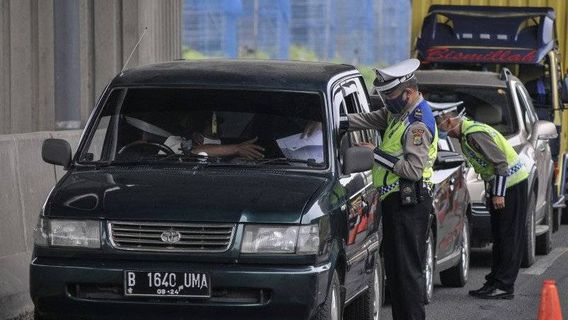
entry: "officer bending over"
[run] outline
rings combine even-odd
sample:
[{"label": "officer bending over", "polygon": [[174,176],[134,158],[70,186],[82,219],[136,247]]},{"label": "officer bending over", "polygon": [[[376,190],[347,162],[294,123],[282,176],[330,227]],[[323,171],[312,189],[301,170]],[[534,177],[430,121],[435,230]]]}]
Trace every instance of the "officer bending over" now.
[{"label": "officer bending over", "polygon": [[436,121],[441,135],[446,133],[451,137],[459,139],[464,154],[470,164],[486,183],[487,206],[491,215],[491,231],[494,240],[493,244],[491,272],[486,276],[486,282],[480,289],[469,291],[470,295],[485,299],[513,299],[514,283],[517,277],[523,255],[523,242],[527,211],[526,207],[528,171],[520,160],[518,155],[510,144],[499,132],[488,125],[467,119],[457,113],[457,107],[462,102],[452,105],[433,105]]},{"label": "officer bending over", "polygon": [[375,89],[384,97],[386,108],[363,114],[348,114],[349,130],[377,129],[382,132],[382,144],[377,147],[367,142],[359,145],[373,149],[376,164],[373,170],[373,183],[378,188],[382,207],[384,236],[383,243],[385,264],[392,304],[393,319],[425,319],[424,301],[425,285],[423,272],[425,263],[426,241],[430,213],[432,209],[429,180],[433,173],[432,166],[437,154],[437,132],[431,109],[418,90],[417,83],[414,72],[419,66],[419,60],[409,59],[384,69],[376,70]]}]

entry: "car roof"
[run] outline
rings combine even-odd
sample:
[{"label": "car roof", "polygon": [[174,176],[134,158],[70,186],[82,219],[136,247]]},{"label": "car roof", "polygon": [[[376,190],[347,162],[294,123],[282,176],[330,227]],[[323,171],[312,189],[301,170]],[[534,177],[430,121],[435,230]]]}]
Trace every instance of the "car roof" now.
[{"label": "car roof", "polygon": [[326,91],[329,80],[339,74],[349,71],[357,71],[352,65],[315,62],[308,62],[277,60],[248,60],[208,59],[187,61],[183,60],[142,66],[126,70],[117,75],[110,84],[111,87],[128,86],[177,86],[186,85],[200,87],[265,88],[287,90],[310,91]]},{"label": "car roof", "polygon": [[[506,88],[507,86],[506,81],[500,79],[500,75],[493,72],[461,70],[420,70],[415,72],[419,86],[422,85],[451,85],[472,86],[489,87]],[[509,74],[509,79],[515,80],[521,82],[514,76]]]}]

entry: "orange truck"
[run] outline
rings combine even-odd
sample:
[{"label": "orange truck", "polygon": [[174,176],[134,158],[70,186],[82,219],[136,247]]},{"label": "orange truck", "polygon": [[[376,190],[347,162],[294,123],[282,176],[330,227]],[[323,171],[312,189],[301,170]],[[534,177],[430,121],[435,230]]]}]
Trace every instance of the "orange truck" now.
[{"label": "orange truck", "polygon": [[[459,69],[493,71],[499,72],[504,68],[508,68],[529,88],[535,88],[531,93],[539,118],[555,122],[559,133],[559,138],[551,142],[551,150],[556,161],[555,181],[558,199],[568,198],[568,187],[566,181],[568,177],[568,82],[566,66],[568,66],[568,1],[542,0],[415,0],[412,4],[412,19],[413,55],[421,60],[423,69]],[[568,222],[568,215],[564,215],[566,222]]]}]

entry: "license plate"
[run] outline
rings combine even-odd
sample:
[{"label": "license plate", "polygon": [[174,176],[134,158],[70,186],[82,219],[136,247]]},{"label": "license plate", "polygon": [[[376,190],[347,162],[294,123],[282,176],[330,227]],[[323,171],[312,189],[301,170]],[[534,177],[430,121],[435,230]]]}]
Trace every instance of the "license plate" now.
[{"label": "license plate", "polygon": [[136,271],[124,271],[124,287],[126,296],[147,296],[178,297],[197,297],[206,298],[211,296],[211,286],[209,274],[198,272],[158,272]]}]

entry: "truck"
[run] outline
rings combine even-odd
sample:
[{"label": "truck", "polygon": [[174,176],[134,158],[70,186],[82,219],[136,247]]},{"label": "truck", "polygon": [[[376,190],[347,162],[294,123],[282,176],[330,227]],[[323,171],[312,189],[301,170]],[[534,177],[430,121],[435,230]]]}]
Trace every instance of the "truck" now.
[{"label": "truck", "polygon": [[[414,55],[421,60],[423,69],[441,69],[501,72],[506,69],[523,82],[531,97],[539,119],[553,121],[557,127],[560,138],[550,140],[550,146],[555,163],[554,230],[562,222],[568,222],[568,217],[562,217],[566,191],[566,169],[568,145],[568,112],[564,112],[568,99],[568,83],[561,51],[566,49],[566,41],[561,35],[566,34],[566,18],[568,14],[566,3],[562,1],[548,1],[549,7],[526,7],[473,5],[476,1],[470,1],[470,5],[439,4],[432,4],[434,1],[413,2],[414,23],[421,15],[422,19],[419,32],[416,22],[414,26],[415,42]],[[426,12],[427,3],[431,4]],[[527,5],[533,4],[530,0]]]}]

